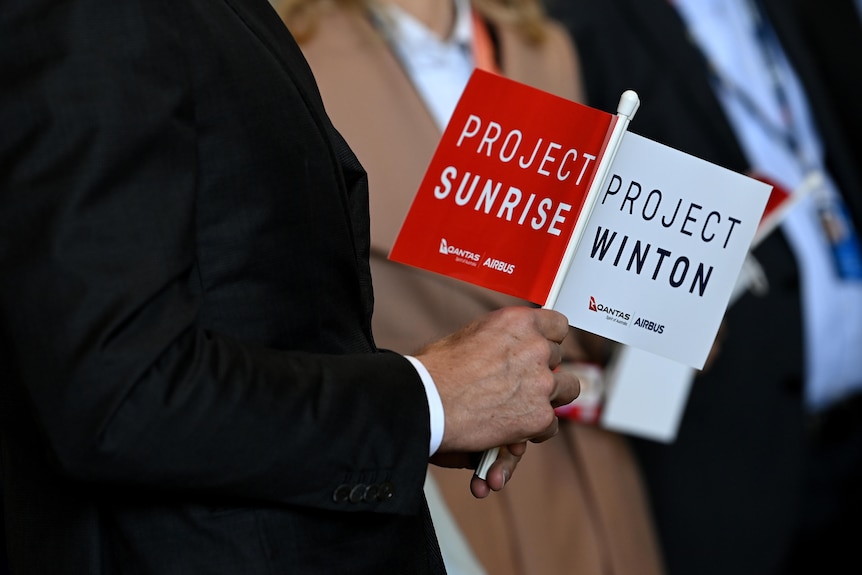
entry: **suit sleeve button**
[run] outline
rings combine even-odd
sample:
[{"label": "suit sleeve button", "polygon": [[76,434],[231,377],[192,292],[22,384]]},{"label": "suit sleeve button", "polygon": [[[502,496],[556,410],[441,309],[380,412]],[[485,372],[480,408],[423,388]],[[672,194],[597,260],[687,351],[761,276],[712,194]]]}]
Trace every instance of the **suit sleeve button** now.
[{"label": "suit sleeve button", "polygon": [[349,495],[349,501],[352,503],[358,503],[362,501],[365,493],[366,487],[364,484],[357,484],[350,490]]},{"label": "suit sleeve button", "polygon": [[370,484],[372,485],[367,486],[364,493],[363,500],[368,503],[372,503],[377,501],[380,490],[379,486],[375,484]]},{"label": "suit sleeve button", "polygon": [[350,492],[350,486],[346,484],[341,484],[334,490],[333,495],[333,501],[337,503],[343,503],[348,501]]},{"label": "suit sleeve button", "polygon": [[387,501],[391,499],[394,495],[394,485],[389,482],[383,482],[380,486],[377,496],[378,501]]}]

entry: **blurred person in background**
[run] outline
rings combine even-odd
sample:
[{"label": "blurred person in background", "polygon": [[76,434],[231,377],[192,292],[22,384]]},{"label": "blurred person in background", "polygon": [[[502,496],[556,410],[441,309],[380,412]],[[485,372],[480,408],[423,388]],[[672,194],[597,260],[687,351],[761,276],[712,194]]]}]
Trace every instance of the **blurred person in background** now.
[{"label": "blurred person in background", "polygon": [[[589,105],[610,110],[625,89],[637,90],[642,102],[630,130],[738,172],[758,175],[792,192],[812,173],[821,174],[823,184],[807,195],[790,212],[781,226],[753,251],[767,285],[766,293],[744,295],[726,314],[721,351],[710,370],[700,375],[692,388],[675,444],[667,445],[636,439],[634,444],[648,487],[669,575],[755,575],[860,571],[857,541],[862,528],[862,280],[859,276],[858,231],[862,226],[862,195],[859,172],[840,127],[845,108],[832,109],[818,69],[806,45],[795,2],[735,0],[556,0],[550,12],[565,23],[579,46]],[[823,223],[836,216],[842,221],[843,236],[833,239]],[[832,4],[817,3],[825,12]]]},{"label": "blurred person in background", "polygon": [[[565,30],[546,17],[542,4],[536,1],[460,0],[367,1],[272,0],[308,58],[321,90],[326,108],[368,172],[371,191],[371,263],[375,294],[374,334],[380,346],[396,350],[411,349],[473,317],[502,306],[524,302],[447,277],[389,261],[387,257],[443,131],[473,68],[480,67],[572,100],[583,101],[578,55]],[[541,445],[529,445],[529,454],[519,463],[517,480],[507,486],[507,492],[479,501],[469,495],[459,474],[433,468],[429,475],[429,491],[442,493],[443,501],[432,512],[450,573],[472,573],[473,562],[458,564],[450,545],[458,546],[461,533],[482,571],[496,575],[548,575],[576,573],[587,575],[663,574],[648,505],[645,500],[640,475],[624,438],[591,425],[562,421],[559,435]],[[604,364],[609,352],[609,341],[572,330],[564,368],[576,370],[584,362]],[[450,512],[458,531],[441,532]]]}]

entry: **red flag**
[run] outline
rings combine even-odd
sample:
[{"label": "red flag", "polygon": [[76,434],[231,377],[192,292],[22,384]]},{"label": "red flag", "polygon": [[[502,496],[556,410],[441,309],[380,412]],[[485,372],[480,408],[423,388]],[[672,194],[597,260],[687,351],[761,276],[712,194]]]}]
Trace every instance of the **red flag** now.
[{"label": "red flag", "polygon": [[482,70],[476,70],[468,83],[437,148],[391,252],[390,259],[453,277],[543,305],[548,295],[617,117]]}]

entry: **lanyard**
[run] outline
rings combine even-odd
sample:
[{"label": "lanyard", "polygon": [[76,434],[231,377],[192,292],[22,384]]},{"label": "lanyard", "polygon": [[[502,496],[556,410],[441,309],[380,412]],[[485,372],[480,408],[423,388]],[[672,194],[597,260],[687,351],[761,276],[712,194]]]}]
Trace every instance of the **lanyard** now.
[{"label": "lanyard", "polygon": [[486,23],[482,16],[473,8],[471,13],[472,25],[472,50],[475,67],[498,74],[502,74],[497,63],[496,50],[490,32]]},{"label": "lanyard", "polygon": [[[471,6],[467,0],[455,0],[456,19],[461,18],[461,10],[469,10],[470,30],[469,46],[464,47],[470,51],[474,66],[483,70],[501,74],[497,61],[496,48],[487,24],[485,20],[477,10]],[[372,8],[370,12],[371,20],[375,27],[383,33],[395,53],[400,51],[397,40],[391,37],[390,22],[387,21],[388,17],[380,9]]]},{"label": "lanyard", "polygon": [[372,6],[368,13],[372,23],[376,27],[388,44],[390,50],[399,63],[407,79],[412,85],[441,131],[446,125],[474,68],[479,68],[499,74],[492,37],[481,16],[473,9],[469,0],[454,0],[455,21],[449,40],[441,40],[431,33],[423,24],[395,5]]},{"label": "lanyard", "polygon": [[[790,79],[777,34],[768,21],[758,0],[745,0],[744,5],[750,17],[754,39],[763,59],[767,79],[773,101],[778,107],[778,117],[769,113],[751,96],[751,92],[718,67],[705,50],[700,50],[708,66],[711,79],[716,90],[722,92],[741,106],[745,112],[768,136],[781,145],[796,158],[800,168],[809,174],[822,171],[820,163],[801,139],[804,118],[794,114],[791,100],[785,81]],[[812,191],[818,217],[839,278],[850,281],[862,281],[862,250],[847,209],[838,193],[824,181]]]},{"label": "lanyard", "polygon": [[772,94],[778,106],[780,117],[778,122],[761,107],[747,91],[717,66],[706,56],[711,78],[724,91],[738,102],[754,120],[758,122],[765,131],[778,141],[782,142],[786,147],[806,168],[811,169],[814,164],[805,154],[797,133],[797,125],[790,99],[784,85],[781,62],[783,57],[777,35],[764,16],[762,8],[757,0],[748,0],[746,4],[754,26],[754,36],[764,60]]}]

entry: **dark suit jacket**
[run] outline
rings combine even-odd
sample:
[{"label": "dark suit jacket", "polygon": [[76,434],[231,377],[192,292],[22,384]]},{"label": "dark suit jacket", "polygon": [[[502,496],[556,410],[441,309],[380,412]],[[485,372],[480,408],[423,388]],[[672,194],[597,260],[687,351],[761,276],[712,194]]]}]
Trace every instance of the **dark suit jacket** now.
[{"label": "dark suit jacket", "polygon": [[429,438],[428,407],[420,379],[404,357],[376,350],[370,328],[372,297],[368,260],[369,228],[365,172],[326,116],[313,77],[296,45],[266,0],[74,0],[12,0],[0,12],[0,125],[0,440],[12,572],[26,574],[425,573],[438,563],[422,494]]},{"label": "dark suit jacket", "polygon": [[[671,575],[767,575],[776,568],[788,547],[800,498],[805,444],[801,388],[804,365],[799,283],[795,261],[780,230],[758,247],[754,254],[764,268],[770,288],[765,298],[748,294],[730,308],[726,316],[726,332],[716,364],[694,381],[676,441],[670,445],[635,439],[634,444],[646,478],[668,570]],[[667,0],[556,0],[551,11],[570,27],[581,55],[589,104],[613,112],[624,89],[636,89],[642,101],[630,130],[741,173],[749,167],[709,83],[705,63],[698,50],[688,42],[685,27]],[[798,43],[799,35],[784,0],[766,2],[790,56],[807,87],[825,144],[830,165],[858,220],[862,223],[862,193],[817,84],[812,81],[814,69]]]},{"label": "dark suit jacket", "polygon": [[829,102],[835,114],[841,117],[840,126],[851,150],[855,164],[862,170],[862,109],[858,106],[862,98],[862,67],[858,64],[862,50],[862,18],[854,0],[795,0],[798,5],[802,28],[808,47],[830,97]]}]

